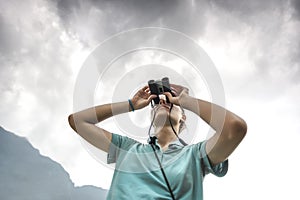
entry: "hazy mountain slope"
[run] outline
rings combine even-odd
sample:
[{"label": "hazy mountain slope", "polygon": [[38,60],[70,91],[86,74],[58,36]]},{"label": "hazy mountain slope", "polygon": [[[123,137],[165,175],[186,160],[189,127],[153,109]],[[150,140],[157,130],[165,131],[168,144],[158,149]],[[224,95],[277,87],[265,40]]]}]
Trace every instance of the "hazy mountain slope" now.
[{"label": "hazy mountain slope", "polygon": [[60,200],[80,200],[84,199],[89,200],[100,200],[105,199],[106,194],[106,190],[92,186],[74,187],[74,185],[70,179],[69,174],[64,170],[60,164],[47,157],[40,155],[39,151],[32,146],[26,139],[9,132],[0,127],[0,199],[3,200]]}]

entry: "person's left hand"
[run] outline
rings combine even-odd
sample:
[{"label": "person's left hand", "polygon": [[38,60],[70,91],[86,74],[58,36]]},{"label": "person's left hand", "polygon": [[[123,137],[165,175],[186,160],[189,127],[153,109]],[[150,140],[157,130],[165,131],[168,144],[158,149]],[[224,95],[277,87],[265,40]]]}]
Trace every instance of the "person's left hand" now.
[{"label": "person's left hand", "polygon": [[168,98],[170,102],[176,105],[180,106],[181,102],[185,99],[189,97],[189,89],[183,86],[174,84],[170,84],[171,90],[175,95],[175,97],[174,98],[170,92],[166,92],[164,93]]}]

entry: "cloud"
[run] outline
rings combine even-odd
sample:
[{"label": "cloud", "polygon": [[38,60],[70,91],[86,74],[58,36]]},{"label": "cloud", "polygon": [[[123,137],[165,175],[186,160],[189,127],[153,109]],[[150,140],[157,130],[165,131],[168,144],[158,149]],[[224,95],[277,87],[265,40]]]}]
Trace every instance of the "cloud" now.
[{"label": "cloud", "polygon": [[[207,51],[219,69],[228,90],[231,94],[236,93],[237,95],[256,96],[265,100],[270,100],[280,97],[283,91],[287,91],[290,87],[299,83],[300,60],[299,59],[300,47],[299,49],[300,40],[298,36],[300,32],[299,23],[297,20],[291,17],[292,11],[288,3],[276,2],[269,2],[268,6],[264,3],[259,7],[259,3],[255,1],[251,1],[250,5],[244,1],[238,3],[238,1],[212,1],[212,8],[207,12],[210,17],[210,21],[207,25],[205,33],[199,39],[200,43]],[[232,84],[233,80],[239,84]]]},{"label": "cloud", "polygon": [[293,15],[296,19],[300,20],[300,2],[297,0],[291,0],[290,3],[291,1],[291,5],[294,9],[294,11]]},{"label": "cloud", "polygon": [[[0,114],[0,121],[1,125],[28,138],[43,153],[62,163],[67,168],[72,178],[80,181],[79,171],[85,170],[77,166],[89,166],[80,162],[84,159],[88,160],[72,130],[68,127],[67,116],[72,110],[74,85],[76,76],[85,58],[100,42],[121,31],[139,27],[156,26],[174,29],[184,33],[196,40],[205,50],[216,65],[223,80],[228,101],[228,106],[240,112],[242,116],[246,118],[250,125],[250,131],[254,125],[256,131],[264,124],[257,122],[257,114],[268,117],[269,123],[276,121],[282,131],[285,125],[297,124],[299,117],[297,112],[300,68],[299,64],[300,50],[299,1],[285,1],[275,0],[260,1],[256,0],[252,1],[215,0],[205,1],[191,0],[187,1],[175,0],[150,1],[142,0],[117,1],[69,0],[45,1],[26,0],[28,1],[1,1],[0,30],[0,77],[1,81],[0,90],[1,95]],[[105,57],[108,57],[125,46],[131,45],[127,42],[118,47],[107,50]],[[140,57],[133,54],[127,61],[128,65],[136,58],[136,63],[145,63],[142,53]],[[96,175],[98,166],[89,159],[90,168]],[[116,71],[122,67],[130,69],[130,65],[124,67],[121,63],[116,63]],[[284,115],[294,116],[282,119],[277,114]],[[100,176],[95,176],[94,183],[100,182]],[[121,75],[112,71],[113,76]],[[268,106],[268,110],[263,110],[264,106]],[[296,127],[293,134],[300,128]],[[276,131],[276,127],[271,130]],[[254,109],[258,106],[259,110]]]},{"label": "cloud", "polygon": [[279,0],[267,0],[263,1],[255,0],[251,1],[243,0],[238,1],[234,0],[211,0],[210,2],[214,5],[218,6],[223,9],[238,15],[241,16],[251,16],[261,12],[266,11],[272,10],[275,8],[283,8],[286,3],[286,2]]},{"label": "cloud", "polygon": [[[258,70],[258,73],[267,74],[271,75],[273,70],[278,70],[284,73],[291,73],[287,75],[291,78],[291,82],[299,82],[295,77],[299,77],[300,67],[300,40],[298,36],[300,32],[299,23],[299,19],[293,17],[294,11],[299,11],[299,1],[282,1],[278,0],[264,1],[237,1],[231,0],[219,1],[215,0],[214,3],[218,6],[224,9],[232,16],[237,18],[240,23],[240,27],[249,30],[250,38],[248,50],[251,58],[254,62],[254,64]],[[241,24],[246,23],[246,27]],[[225,24],[224,21],[220,24]]]},{"label": "cloud", "polygon": [[20,43],[18,31],[16,29],[12,24],[8,24],[6,21],[5,17],[2,15],[0,15],[0,33],[1,37],[0,38],[0,42],[1,46],[0,47],[1,57],[5,55],[12,54],[15,49],[19,47],[20,47]]},{"label": "cloud", "polygon": [[28,137],[34,146],[38,147],[42,153],[50,156],[55,155],[56,160],[63,160],[67,157],[68,152],[63,153],[59,150],[68,145],[71,149],[73,145],[72,143],[63,144],[60,140],[71,141],[77,140],[70,135],[65,134],[67,125],[67,117],[72,109],[72,84],[74,81],[72,66],[70,60],[73,56],[82,46],[78,40],[69,37],[56,15],[48,9],[49,5],[44,1],[24,1],[20,2],[16,1],[1,1],[1,7],[6,7],[1,14],[0,22],[1,30],[0,40],[1,42],[1,63],[0,74],[1,82],[0,91],[1,95],[0,116],[0,121],[1,125]]},{"label": "cloud", "polygon": [[141,0],[117,1],[86,1],[78,0],[74,1],[66,0],[59,0],[55,4],[58,15],[67,29],[80,35],[80,39],[86,43],[97,41],[99,42],[112,35],[122,31],[139,27],[154,26],[170,28],[181,31],[191,36],[199,35],[205,29],[206,19],[206,12],[207,2],[190,0],[191,1],[167,0],[162,1],[158,0],[151,1]]}]

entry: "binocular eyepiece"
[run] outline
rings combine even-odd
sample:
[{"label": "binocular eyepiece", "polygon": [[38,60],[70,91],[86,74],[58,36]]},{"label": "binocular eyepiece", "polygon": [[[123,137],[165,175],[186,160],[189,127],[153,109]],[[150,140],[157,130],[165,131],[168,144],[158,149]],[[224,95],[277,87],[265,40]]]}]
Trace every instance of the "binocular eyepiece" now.
[{"label": "binocular eyepiece", "polygon": [[[169,79],[168,77],[165,77],[160,80],[150,80],[149,79],[148,84],[151,94],[154,94],[158,96],[154,99],[153,100],[155,104],[159,104],[159,100],[160,101],[159,95],[161,95],[165,92],[169,92],[173,95],[171,96],[175,96],[171,90],[170,86]],[[166,100],[168,104],[169,102],[169,100],[166,96]]]}]

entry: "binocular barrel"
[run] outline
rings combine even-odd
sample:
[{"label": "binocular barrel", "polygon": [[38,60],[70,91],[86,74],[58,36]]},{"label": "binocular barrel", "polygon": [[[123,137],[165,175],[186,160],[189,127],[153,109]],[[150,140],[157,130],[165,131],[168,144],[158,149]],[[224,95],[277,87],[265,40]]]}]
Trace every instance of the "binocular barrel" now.
[{"label": "binocular barrel", "polygon": [[[169,80],[169,78],[167,77],[165,77],[160,80],[154,81],[156,80],[149,80],[148,83],[149,88],[151,92],[151,94],[154,94],[158,96],[153,100],[155,104],[159,104],[160,98],[159,100],[159,95],[164,93],[165,92],[169,92],[174,96],[172,92],[171,91]],[[167,97],[167,101],[169,104],[169,101]]]}]

